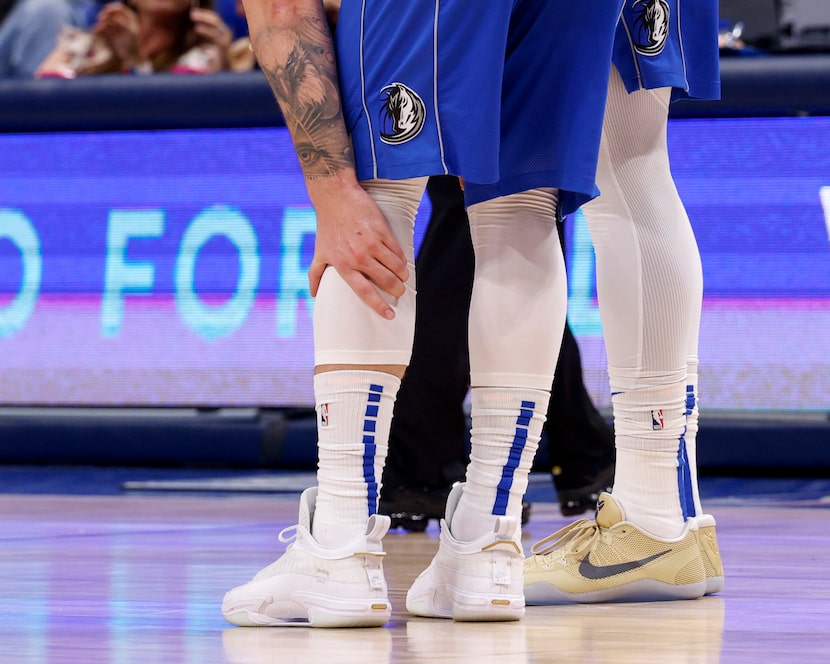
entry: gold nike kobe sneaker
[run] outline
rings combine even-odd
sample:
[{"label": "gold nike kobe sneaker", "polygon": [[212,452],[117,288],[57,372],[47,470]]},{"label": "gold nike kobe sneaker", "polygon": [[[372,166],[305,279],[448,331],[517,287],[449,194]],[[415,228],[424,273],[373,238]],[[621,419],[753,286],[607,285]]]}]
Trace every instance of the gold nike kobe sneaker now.
[{"label": "gold nike kobe sneaker", "polygon": [[704,514],[693,518],[697,523],[697,529],[698,540],[706,576],[706,595],[719,593],[724,587],[724,573],[716,533],[716,523],[714,517],[708,514]]},{"label": "gold nike kobe sneaker", "polygon": [[692,599],[703,596],[707,589],[706,574],[697,535],[698,525],[695,519],[688,519],[681,535],[673,540],[652,536],[625,519],[622,507],[607,492],[599,496],[596,520],[579,520],[533,545],[530,557],[525,560],[525,596],[527,605]]}]

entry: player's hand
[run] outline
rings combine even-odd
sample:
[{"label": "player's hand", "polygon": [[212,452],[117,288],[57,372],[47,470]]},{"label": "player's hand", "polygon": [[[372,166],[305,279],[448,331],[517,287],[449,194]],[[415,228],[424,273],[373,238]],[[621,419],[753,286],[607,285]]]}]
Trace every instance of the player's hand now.
[{"label": "player's hand", "polygon": [[332,191],[330,182],[310,180],[307,185],[317,213],[317,234],[314,256],[308,273],[311,295],[316,296],[324,270],[329,266],[333,266],[361,300],[384,318],[393,319],[395,315],[392,306],[381,296],[381,292],[397,299],[404,294],[409,273],[405,254],[396,240],[385,217],[369,195],[357,185]]}]

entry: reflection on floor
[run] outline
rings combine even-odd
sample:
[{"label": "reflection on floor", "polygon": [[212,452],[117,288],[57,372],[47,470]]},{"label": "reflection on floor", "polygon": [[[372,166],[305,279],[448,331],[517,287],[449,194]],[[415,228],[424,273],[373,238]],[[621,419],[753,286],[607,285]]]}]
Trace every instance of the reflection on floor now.
[{"label": "reflection on floor", "polygon": [[[830,631],[830,576],[827,572],[830,526],[829,480],[702,478],[705,508],[716,515],[727,581],[722,595],[681,602],[529,608],[525,620],[510,624],[463,624],[410,617],[402,606],[406,590],[437,547],[437,523],[421,534],[394,531],[386,537],[386,571],[395,613],[384,630],[237,629],[225,624],[218,610],[223,591],[245,580],[282,550],[275,534],[296,519],[297,491],[313,480],[313,474],[180,469],[0,467],[0,584],[4,600],[0,607],[0,661],[33,663],[222,662],[250,663],[323,662],[327,664],[466,661],[485,662],[826,662]],[[523,539],[525,548],[570,520],[560,516],[549,478],[534,474],[528,494],[534,509]],[[180,483],[159,488],[146,482]]]}]

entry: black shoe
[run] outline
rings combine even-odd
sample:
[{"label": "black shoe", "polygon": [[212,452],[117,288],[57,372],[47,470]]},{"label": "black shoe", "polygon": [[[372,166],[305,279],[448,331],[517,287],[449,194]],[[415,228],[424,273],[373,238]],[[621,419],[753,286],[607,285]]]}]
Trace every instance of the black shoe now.
[{"label": "black shoe", "polygon": [[567,486],[568,482],[561,471],[557,474],[554,468],[553,481],[556,488],[561,514],[565,516],[575,516],[596,508],[597,500],[601,492],[611,492],[614,479],[615,465],[613,461],[588,480],[583,479],[584,484],[574,488],[560,489],[561,485]]},{"label": "black shoe", "polygon": [[449,489],[431,489],[427,487],[397,487],[391,490],[384,486],[379,504],[379,513],[387,515],[391,518],[391,529],[400,527],[411,532],[422,532],[426,529],[430,519],[441,519],[444,514]]},{"label": "black shoe", "polygon": [[[440,520],[445,516],[446,503],[451,487],[434,488],[424,487],[400,487],[389,489],[384,486],[379,504],[379,513],[390,516],[391,522],[390,529],[401,528],[410,532],[422,532],[426,530],[430,519]],[[523,499],[521,523],[525,525],[530,520],[531,504]]]}]

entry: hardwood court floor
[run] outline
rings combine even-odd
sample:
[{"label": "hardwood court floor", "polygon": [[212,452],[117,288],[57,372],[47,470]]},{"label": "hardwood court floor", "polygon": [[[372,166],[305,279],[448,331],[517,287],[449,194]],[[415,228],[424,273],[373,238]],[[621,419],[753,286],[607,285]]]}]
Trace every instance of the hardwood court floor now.
[{"label": "hardwood court floor", "polygon": [[[411,617],[404,610],[404,596],[411,580],[424,568],[437,546],[437,525],[420,534],[392,531],[384,541],[388,552],[386,570],[395,615],[387,628],[350,630],[236,628],[225,624],[219,610],[223,592],[249,578],[282,550],[277,531],[296,522],[297,493],[100,492],[92,470],[78,486],[9,490],[0,475],[0,663],[242,663],[379,664],[409,662],[454,662],[497,663],[562,662],[593,663],[830,662],[830,491],[825,481],[807,497],[748,480],[732,484],[729,491],[711,491],[706,506],[718,519],[719,538],[726,571],[726,585],[722,595],[680,602],[528,608],[526,618],[519,623],[465,624]],[[567,522],[554,502],[545,502],[547,478],[532,479],[533,514],[524,534],[525,548]]]}]

